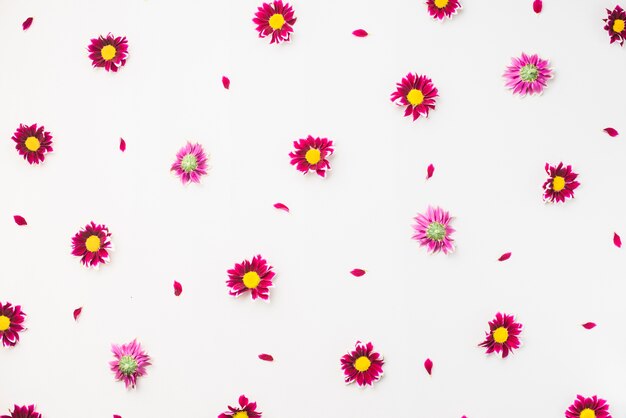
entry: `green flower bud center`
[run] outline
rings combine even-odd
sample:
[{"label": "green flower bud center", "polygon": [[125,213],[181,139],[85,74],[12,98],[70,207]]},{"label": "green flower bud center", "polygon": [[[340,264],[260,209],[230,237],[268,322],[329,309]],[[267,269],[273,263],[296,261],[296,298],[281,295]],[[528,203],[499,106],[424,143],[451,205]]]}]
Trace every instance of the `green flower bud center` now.
[{"label": "green flower bud center", "polygon": [[526,82],[534,82],[538,77],[538,68],[533,64],[527,64],[521,68],[519,74],[521,79]]},{"label": "green flower bud center", "polygon": [[188,173],[194,171],[198,166],[198,162],[196,156],[192,154],[187,154],[182,158],[181,163],[181,168],[182,168],[184,172]]},{"label": "green flower bud center", "polygon": [[125,375],[132,375],[138,369],[138,363],[132,356],[126,355],[120,358],[118,365],[120,371]]},{"label": "green flower bud center", "polygon": [[431,222],[426,230],[426,234],[428,238],[436,241],[441,241],[445,238],[446,234],[446,229],[444,225],[438,222]]}]

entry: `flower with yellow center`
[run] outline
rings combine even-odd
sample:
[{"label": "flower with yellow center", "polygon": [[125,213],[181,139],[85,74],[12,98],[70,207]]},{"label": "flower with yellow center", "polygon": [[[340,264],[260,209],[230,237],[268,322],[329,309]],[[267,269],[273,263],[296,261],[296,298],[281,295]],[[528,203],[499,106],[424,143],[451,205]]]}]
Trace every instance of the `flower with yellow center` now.
[{"label": "flower with yellow center", "polygon": [[29,151],[33,152],[37,151],[40,147],[41,145],[39,139],[33,136],[29,136],[25,141],[24,144]]},{"label": "flower with yellow center", "polygon": [[596,416],[595,411],[589,408],[586,408],[582,410],[579,416],[581,418],[596,418]]},{"label": "flower with yellow center", "polygon": [[250,271],[250,272],[245,273],[243,277],[243,282],[246,287],[250,289],[256,289],[259,284],[261,280],[261,279],[258,273],[254,271]]},{"label": "flower with yellow center", "polygon": [[506,342],[508,340],[509,334],[507,329],[503,327],[500,327],[493,331],[493,338],[496,343],[502,344]]},{"label": "flower with yellow center", "polygon": [[415,88],[410,90],[406,97],[407,101],[413,106],[416,106],[421,104],[424,100],[424,95],[421,90]]},{"label": "flower with yellow center", "polygon": [[95,235],[90,235],[87,239],[85,243],[86,249],[91,252],[96,252],[100,249],[101,245],[101,241],[99,237]]},{"label": "flower with yellow center", "polygon": [[245,411],[240,411],[233,415],[233,418],[248,418],[248,413]]},{"label": "flower with yellow center", "polygon": [[555,176],[552,182],[552,188],[555,192],[559,192],[563,190],[565,187],[566,181],[565,183],[565,178],[561,176]]},{"label": "flower with yellow center", "polygon": [[365,372],[366,371],[370,368],[371,364],[371,360],[366,356],[362,356],[358,358],[357,358],[354,363],[354,367],[357,371],[361,372]]},{"label": "flower with yellow center", "polygon": [[435,2],[434,2],[436,7],[441,9],[447,6],[449,2],[449,0],[435,0]]},{"label": "flower with yellow center", "polygon": [[317,164],[321,159],[321,154],[320,150],[315,148],[311,148],[306,152],[305,157],[306,161],[311,165]]},{"label": "flower with yellow center", "polygon": [[5,331],[10,328],[11,323],[10,318],[4,315],[0,315],[0,331]]},{"label": "flower with yellow center", "polygon": [[613,31],[617,33],[621,33],[625,29],[626,25],[626,23],[624,20],[620,19],[615,19],[615,20],[612,27]]},{"label": "flower with yellow center", "polygon": [[101,55],[104,60],[109,61],[115,58],[117,52],[116,48],[112,45],[108,44],[110,45],[105,45],[101,50]]},{"label": "flower with yellow center", "polygon": [[270,18],[268,23],[273,30],[278,30],[282,29],[282,28],[285,23],[285,19],[283,15],[279,13],[274,13]]}]

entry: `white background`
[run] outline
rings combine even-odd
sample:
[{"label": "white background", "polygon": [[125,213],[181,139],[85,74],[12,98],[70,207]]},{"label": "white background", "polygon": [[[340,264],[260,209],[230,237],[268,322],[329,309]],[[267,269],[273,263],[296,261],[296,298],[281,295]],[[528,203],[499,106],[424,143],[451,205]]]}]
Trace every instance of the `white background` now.
[{"label": "white background", "polygon": [[[258,38],[251,20],[260,1],[70,0],[0,0],[1,94],[0,140],[0,301],[21,304],[28,317],[18,347],[0,349],[0,412],[18,404],[36,403],[46,418],[216,416],[244,392],[267,417],[382,417],[485,418],[560,417],[578,393],[608,399],[613,416],[626,416],[625,256],[611,243],[614,230],[626,237],[624,137],[610,138],[601,130],[609,125],[626,133],[626,51],[610,41],[601,21],[613,1],[547,0],[539,17],[532,10],[532,1],[496,2],[465,0],[463,12],[444,24],[431,19],[422,0],[293,1],[297,19],[292,43],[277,46]],[[260,252],[278,272],[270,303],[228,297],[225,270]],[[519,99],[506,90],[501,76],[511,57],[525,51],[549,59],[556,73],[543,96]],[[442,206],[455,217],[456,254],[430,256],[411,239],[413,217],[430,204]],[[428,74],[441,92],[431,117],[413,122],[388,100],[395,84],[409,71]],[[338,359],[358,340],[370,341],[385,355],[385,377],[371,389],[344,385]],[[109,225],[116,250],[110,263],[98,271],[86,270],[70,252],[71,235],[91,220]],[[136,391],[127,391],[109,372],[110,345],[138,337],[155,363]],[[293,140],[309,135],[329,137],[336,145],[330,177],[302,176],[288,162]],[[489,321],[498,310],[513,314],[524,324],[523,347],[507,359],[485,356],[480,344]],[[11,136],[20,123],[42,123],[54,135],[54,151],[41,166],[30,166],[16,154]],[[117,74],[93,69],[85,51],[90,39],[109,32],[129,37],[130,59]],[[212,170],[200,185],[183,186],[169,170],[177,150],[188,140],[200,142],[211,154]],[[565,205],[545,205],[541,198],[545,162],[573,164],[582,185]],[[422,368],[427,356],[435,362],[432,378]],[[185,286],[181,297],[173,297],[173,279]],[[30,225],[17,228],[11,216],[23,215]],[[289,215],[271,207],[280,200],[292,209]],[[424,181],[427,164],[437,166],[433,179]],[[364,27],[371,35],[361,40],[350,33]],[[361,279],[348,274],[355,266],[368,271]],[[275,356],[273,364],[257,360],[262,351]],[[233,80],[230,91],[220,86],[222,74]],[[20,23],[33,15],[33,26],[23,33]],[[579,325],[589,320],[600,324],[589,332]],[[495,261],[506,250],[514,253],[508,262]],[[79,322],[73,321],[72,310],[84,306]],[[125,154],[118,150],[120,136],[129,144]]]}]

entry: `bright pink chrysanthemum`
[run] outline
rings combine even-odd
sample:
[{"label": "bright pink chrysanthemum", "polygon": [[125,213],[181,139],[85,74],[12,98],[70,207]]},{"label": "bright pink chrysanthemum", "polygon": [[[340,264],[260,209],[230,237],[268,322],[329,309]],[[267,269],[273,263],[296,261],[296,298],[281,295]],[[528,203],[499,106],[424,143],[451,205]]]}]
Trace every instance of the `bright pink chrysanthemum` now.
[{"label": "bright pink chrysanthemum", "polygon": [[105,225],[96,224],[92,221],[79,231],[75,235],[72,239],[72,253],[74,256],[81,257],[81,263],[88,267],[98,268],[100,264],[105,264],[109,262],[109,253],[113,248],[109,238],[111,235]]},{"label": "bright pink chrysanthemum", "polygon": [[180,177],[182,184],[187,184],[191,182],[198,183],[200,182],[201,176],[206,175],[208,170],[208,157],[200,143],[192,144],[188,142],[176,153],[176,160],[171,167],[171,171],[173,171]]},{"label": "bright pink chrysanthemum", "polygon": [[4,415],[0,416],[0,418],[40,418],[43,416],[37,412],[34,405],[22,406],[14,405],[13,411],[9,411],[11,415]]},{"label": "bright pink chrysanthemum", "polygon": [[478,346],[487,347],[486,353],[489,354],[494,352],[498,353],[502,353],[502,358],[506,358],[511,351],[520,347],[520,343],[519,336],[522,330],[522,324],[515,322],[514,316],[498,312],[493,320],[489,322],[490,331],[486,333],[486,339]]},{"label": "bright pink chrysanthemum", "polygon": [[611,418],[609,410],[609,406],[606,400],[600,399],[596,396],[589,398],[584,397],[577,394],[577,398],[571,406],[565,412],[565,418]]},{"label": "bright pink chrysanthemum", "polygon": [[268,265],[266,260],[260,255],[256,255],[251,261],[245,260],[243,262],[235,264],[234,268],[227,271],[229,278],[226,282],[230,289],[229,294],[236,297],[249,291],[251,294],[252,299],[256,299],[269,300],[269,288],[273,286],[273,280],[275,273],[271,271],[273,267]]},{"label": "bright pink chrysanthemum", "polygon": [[111,348],[114,355],[115,360],[109,363],[112,371],[115,372],[115,376],[116,380],[125,382],[126,388],[135,388],[137,383],[138,378],[147,374],[146,367],[151,365],[150,358],[135,339],[129,343],[120,345],[112,344]]},{"label": "bright pink chrysanthemum", "polygon": [[400,106],[406,106],[404,117],[412,116],[414,121],[421,116],[428,117],[429,111],[435,109],[435,98],[438,97],[438,90],[434,86],[431,79],[424,75],[418,75],[415,73],[409,73],[398,83],[396,83],[396,91],[391,94],[391,101]]},{"label": "bright pink chrysanthemum", "polygon": [[606,19],[603,19],[606,24],[604,28],[608,33],[610,37],[610,43],[619,42],[622,47],[626,38],[626,12],[618,5],[617,5],[612,11],[606,8],[608,16]]},{"label": "bright pink chrysanthemum", "polygon": [[428,10],[431,16],[439,20],[443,20],[445,17],[450,18],[459,11],[462,7],[459,0],[427,0],[426,3],[428,7]]},{"label": "bright pink chrysanthemum", "polygon": [[429,206],[425,214],[419,214],[414,218],[417,223],[413,226],[415,233],[412,238],[420,242],[420,246],[426,246],[429,252],[435,253],[443,251],[445,255],[454,251],[454,239],[450,236],[455,230],[449,225],[452,219],[447,211],[445,211],[439,207],[435,208]]},{"label": "bright pink chrysanthemum", "polygon": [[20,125],[12,136],[12,139],[16,144],[15,148],[23,158],[31,164],[38,164],[44,161],[46,153],[53,151],[52,144],[52,135],[45,130],[44,126],[39,126],[35,124],[29,126],[21,124]]},{"label": "bright pink chrysanthemum", "polygon": [[355,382],[360,386],[371,385],[379,380],[383,374],[383,368],[384,362],[383,357],[380,353],[375,352],[371,342],[364,344],[357,340],[355,345],[355,349],[350,351],[341,358],[341,367],[345,375],[344,379],[347,384]]},{"label": "bright pink chrysanthemum", "polygon": [[89,57],[92,61],[93,67],[104,67],[108,71],[117,72],[119,68],[125,65],[128,54],[128,42],[126,37],[115,37],[109,33],[106,37],[100,36],[97,38],[91,39],[91,43],[88,47]]},{"label": "bright pink chrysanthemum", "polygon": [[547,85],[547,80],[552,79],[552,71],[549,67],[549,62],[540,58],[537,54],[529,56],[523,53],[520,58],[512,58],[512,64],[508,67],[503,75],[506,81],[506,86],[510,89],[512,89],[514,94],[519,94],[523,96],[529,94],[540,94]]},{"label": "bright pink chrysanthemum", "polygon": [[561,162],[556,167],[551,165],[548,163],[545,164],[545,170],[549,177],[544,183],[543,186],[544,192],[543,197],[546,202],[563,202],[568,199],[574,198],[574,191],[580,184],[577,180],[578,174],[572,171],[571,165],[566,166]]},{"label": "bright pink chrysanthemum", "polygon": [[295,150],[288,155],[291,159],[290,165],[295,165],[298,170],[305,174],[311,171],[315,171],[320,177],[325,177],[326,171],[331,169],[330,165],[327,158],[334,153],[333,142],[325,138],[313,137],[309,134],[306,139],[301,139],[293,142]]},{"label": "bright pink chrysanthemum", "polygon": [[253,21],[257,26],[256,30],[259,32],[259,37],[264,38],[271,35],[271,40],[270,44],[290,41],[291,34],[293,31],[293,26],[297,20],[294,16],[294,12],[292,6],[288,3],[283,4],[282,0],[276,0],[271,3],[263,3],[256,13]]},{"label": "bright pink chrysanthemum", "polygon": [[15,346],[19,341],[19,333],[24,330],[23,324],[26,314],[21,309],[21,305],[12,306],[12,304],[8,302],[3,305],[0,301],[0,338],[3,346]]},{"label": "bright pink chrysanthemum", "polygon": [[256,402],[249,402],[248,398],[244,395],[241,395],[238,400],[239,407],[228,406],[228,410],[220,414],[217,418],[259,418],[263,415],[261,412],[256,410],[257,406]]}]

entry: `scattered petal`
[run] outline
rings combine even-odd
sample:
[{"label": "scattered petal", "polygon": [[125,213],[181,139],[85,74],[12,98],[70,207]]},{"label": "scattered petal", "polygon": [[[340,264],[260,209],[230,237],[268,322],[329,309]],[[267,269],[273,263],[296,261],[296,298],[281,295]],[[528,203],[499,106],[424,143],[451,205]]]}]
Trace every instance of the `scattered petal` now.
[{"label": "scattered petal", "polygon": [[509,252],[502,254],[498,259],[498,261],[504,261],[508,260],[511,257],[512,253],[510,252]]},{"label": "scattered petal", "polygon": [[608,127],[604,129],[604,133],[605,131],[609,136],[614,137],[618,136],[619,134],[619,133],[616,129],[609,127]]},{"label": "scattered petal", "polygon": [[534,12],[538,14],[541,13],[543,4],[542,5],[542,0],[534,0],[533,4],[533,8]]},{"label": "scattered petal", "polygon": [[122,152],[124,152],[126,149],[126,143],[124,139],[120,137],[120,143],[119,147]]},{"label": "scattered petal", "polygon": [[596,327],[596,324],[593,322],[588,322],[581,325],[588,330],[592,329]]},{"label": "scattered petal", "polygon": [[366,271],[365,270],[356,268],[357,269],[353,269],[350,273],[354,276],[356,277],[360,277],[364,275],[365,275]]},{"label": "scattered petal", "polygon": [[82,312],[82,307],[79,307],[73,311],[73,316],[76,321],[81,314]]},{"label": "scattered petal", "polygon": [[22,27],[24,31],[28,29],[29,29],[33,22],[33,17],[29,17],[22,23]]},{"label": "scattered petal", "polygon": [[619,248],[621,248],[622,243],[621,240],[620,236],[616,233],[614,233],[613,241],[615,246]]},{"label": "scattered petal", "polygon": [[357,37],[364,37],[368,36],[368,32],[362,29],[358,29],[354,31],[353,30],[352,34]]},{"label": "scattered petal", "polygon": [[428,357],[424,363],[424,366],[426,370],[429,375],[432,375],[432,371],[433,363]]},{"label": "scattered petal", "polygon": [[280,203],[275,203],[273,206],[277,209],[282,210],[286,212],[288,212],[290,211],[288,207],[282,203],[278,202]]},{"label": "scattered petal", "polygon": [[270,362],[274,360],[272,355],[268,354],[260,354],[259,353],[258,358],[264,361],[266,361]]},{"label": "scattered petal", "polygon": [[222,78],[222,83],[224,88],[228,90],[230,86],[230,79],[228,77],[224,76]]},{"label": "scattered petal", "polygon": [[24,226],[27,225],[25,218],[19,215],[14,215],[14,220],[16,224],[20,226]]},{"label": "scattered petal", "polygon": [[427,175],[426,180],[430,179],[433,175],[434,174],[435,168],[433,164],[429,164],[428,168],[427,169]]},{"label": "scattered petal", "polygon": [[113,418],[122,418],[120,415],[115,414],[114,413]]},{"label": "scattered petal", "polygon": [[175,296],[180,296],[180,293],[181,295],[183,289],[181,284],[177,281],[174,281],[173,285],[174,289],[174,292]]}]

